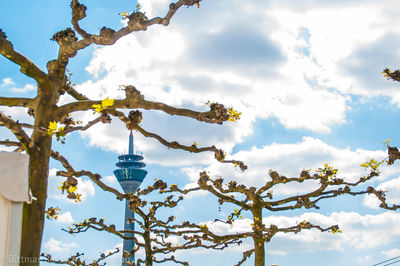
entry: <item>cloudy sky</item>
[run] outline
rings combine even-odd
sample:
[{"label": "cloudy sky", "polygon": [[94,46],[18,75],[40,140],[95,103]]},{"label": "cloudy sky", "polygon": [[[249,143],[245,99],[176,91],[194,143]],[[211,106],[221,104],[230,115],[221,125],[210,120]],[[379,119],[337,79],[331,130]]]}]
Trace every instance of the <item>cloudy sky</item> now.
[{"label": "cloudy sky", "polygon": [[[154,140],[135,134],[135,148],[144,155],[148,174],[142,186],[152,184],[154,178],[162,178],[168,182],[186,186],[193,184],[202,170],[248,185],[259,186],[268,180],[268,170],[273,169],[286,176],[297,176],[302,169],[316,169],[327,163],[339,169],[339,177],[353,181],[366,173],[359,165],[372,158],[382,160],[387,156],[383,142],[391,138],[391,146],[399,146],[397,118],[400,114],[400,84],[385,79],[381,73],[385,67],[398,69],[400,60],[400,33],[399,2],[394,0],[325,0],[263,0],[203,0],[200,7],[181,8],[168,27],[158,26],[125,37],[110,47],[93,46],[79,53],[71,62],[69,68],[77,90],[94,99],[123,98],[119,85],[134,84],[147,99],[202,111],[207,110],[206,101],[219,102],[242,112],[241,121],[219,125],[209,125],[181,117],[174,117],[153,111],[144,112],[143,127],[171,141],[176,140],[188,146],[198,141],[199,146],[215,145],[224,149],[230,158],[244,160],[250,169],[243,173],[214,161],[212,153],[195,154],[167,149]],[[276,213],[264,212],[264,223],[290,227],[305,219],[321,226],[339,225],[343,233],[334,235],[311,230],[294,235],[277,235],[266,247],[266,265],[371,265],[400,255],[400,213],[379,210],[375,199],[368,197],[345,197],[321,202],[321,209]],[[79,251],[90,259],[123,243],[117,237],[94,231],[70,237],[60,229],[90,217],[103,217],[121,229],[125,206],[111,194],[103,192],[85,177],[79,180],[79,189],[84,202],[76,204],[66,199],[56,187],[64,180],[54,175],[62,166],[52,161],[50,169],[48,205],[62,208],[58,221],[47,221],[42,249],[62,259]],[[45,70],[46,63],[57,56],[57,44],[49,40],[54,33],[70,26],[71,13],[68,1],[41,0],[37,1],[1,1],[0,26],[17,49]],[[113,173],[118,154],[126,152],[129,133],[121,122],[113,121],[111,125],[97,125],[82,134],[70,134],[64,145],[54,142],[54,148],[67,156],[76,169],[86,169],[103,175],[105,182],[120,189]],[[125,23],[119,14],[125,11],[132,12],[136,5],[136,0],[103,1],[81,0],[88,8],[87,17],[82,23],[83,27],[96,34],[103,25],[117,29]],[[227,206],[219,212],[216,199],[203,193],[186,198],[184,203],[173,211],[178,218],[202,222],[226,218],[234,206]],[[0,90],[2,96],[33,97],[37,86],[32,80],[21,75],[16,66],[0,57]],[[203,255],[207,255],[207,265],[232,265],[241,259],[241,252],[251,247],[249,242],[222,252],[199,250],[178,253],[178,257],[196,266],[205,265]],[[400,171],[397,163],[392,166],[382,166],[382,176],[366,184],[388,190],[388,200],[392,203],[400,201]],[[141,9],[148,17],[163,16],[170,0],[140,0]],[[307,184],[300,187],[290,186],[279,187],[274,193],[282,197],[310,191],[315,185]],[[219,224],[210,225],[216,232],[239,231],[249,228],[250,220],[246,216],[229,229]],[[27,122],[26,110],[15,108],[1,108],[16,119]],[[85,121],[94,117],[90,112],[73,115],[77,119]],[[1,139],[13,138],[6,130],[0,129]],[[118,265],[121,256],[116,254],[109,264]],[[63,104],[72,100],[67,97],[62,97]],[[252,265],[252,258],[244,265]]]}]

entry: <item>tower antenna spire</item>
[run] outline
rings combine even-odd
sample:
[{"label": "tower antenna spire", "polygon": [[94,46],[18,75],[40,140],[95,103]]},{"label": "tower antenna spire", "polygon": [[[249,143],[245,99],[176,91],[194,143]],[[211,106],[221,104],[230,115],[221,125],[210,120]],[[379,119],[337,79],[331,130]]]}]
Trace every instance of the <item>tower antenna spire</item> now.
[{"label": "tower antenna spire", "polygon": [[128,154],[131,155],[135,154],[134,153],[134,143],[133,134],[132,130],[130,130],[129,143],[129,150]]}]

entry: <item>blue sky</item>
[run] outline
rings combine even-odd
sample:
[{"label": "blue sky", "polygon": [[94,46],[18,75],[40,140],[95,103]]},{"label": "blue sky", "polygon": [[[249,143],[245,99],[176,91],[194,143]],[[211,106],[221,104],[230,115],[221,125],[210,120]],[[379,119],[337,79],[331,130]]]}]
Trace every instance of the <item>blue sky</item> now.
[{"label": "blue sky", "polygon": [[[127,36],[110,47],[93,46],[79,53],[71,62],[68,68],[79,91],[94,99],[124,97],[119,85],[134,84],[147,99],[164,102],[176,106],[206,111],[206,101],[221,102],[242,112],[241,121],[222,125],[208,125],[180,117],[173,117],[154,111],[144,112],[143,127],[171,141],[177,140],[186,145],[198,142],[200,146],[215,145],[224,149],[230,158],[241,159],[250,167],[244,174],[215,161],[212,154],[195,154],[167,149],[155,141],[135,133],[135,148],[144,154],[148,174],[142,186],[150,185],[156,177],[183,186],[192,186],[201,170],[249,185],[262,185],[268,178],[268,170],[273,169],[286,176],[297,176],[302,169],[316,169],[328,163],[339,169],[339,176],[351,182],[365,174],[359,165],[372,158],[383,160],[386,155],[384,141],[391,137],[391,145],[398,146],[400,103],[399,84],[385,79],[381,73],[385,67],[396,69],[400,63],[398,1],[388,0],[318,1],[314,0],[276,1],[203,0],[200,8],[181,8],[168,27],[158,26]],[[321,226],[339,225],[344,233],[336,235],[314,231],[275,236],[266,248],[266,265],[369,265],[400,255],[400,215],[395,212],[380,210],[372,197],[344,197],[321,202],[319,210],[298,210],[293,212],[275,213],[264,212],[264,223],[289,226],[305,219]],[[48,205],[61,207],[60,219],[46,222],[42,251],[64,258],[79,251],[89,260],[97,257],[100,253],[121,245],[121,240],[109,234],[90,231],[74,236],[61,231],[72,223],[91,217],[104,217],[119,228],[123,226],[124,204],[98,188],[86,178],[79,179],[78,190],[84,195],[82,204],[71,202],[56,188],[64,180],[54,175],[61,165],[51,161]],[[16,49],[27,56],[44,70],[47,62],[57,56],[58,44],[49,40],[54,33],[70,26],[71,13],[68,1],[41,0],[37,1],[0,1],[0,26]],[[111,125],[96,125],[86,132],[67,135],[66,144],[54,143],[54,149],[65,155],[76,169],[85,169],[101,174],[106,183],[120,189],[113,175],[118,155],[127,150],[129,132],[123,124],[115,120]],[[182,220],[190,219],[196,222],[205,222],[217,232],[246,230],[250,223],[247,216],[230,228],[208,222],[216,218],[225,219],[234,206],[226,206],[219,211],[216,199],[203,193],[186,198],[173,212]],[[135,10],[136,1],[107,1],[81,0],[89,9],[81,26],[96,34],[102,26],[117,28],[124,24],[119,13]],[[37,85],[21,74],[16,66],[2,57],[0,61],[0,91],[3,96],[32,97]],[[241,253],[250,247],[249,243],[220,252],[204,250],[179,252],[176,257],[189,261],[191,265],[232,265],[241,259]],[[390,203],[400,202],[400,166],[396,163],[391,167],[384,166],[380,177],[366,184],[389,190],[387,197]],[[169,0],[140,0],[141,7],[148,17],[165,15]],[[276,196],[283,197],[311,191],[312,183],[296,187],[291,185],[275,189]],[[30,121],[24,109],[0,107],[2,111],[21,121]],[[74,118],[85,122],[95,116],[90,112],[74,114]],[[13,138],[9,132],[0,127],[0,139]],[[109,260],[110,265],[119,265],[120,254]],[[68,103],[72,98],[62,97],[61,103]],[[244,265],[253,265],[251,257]]]}]

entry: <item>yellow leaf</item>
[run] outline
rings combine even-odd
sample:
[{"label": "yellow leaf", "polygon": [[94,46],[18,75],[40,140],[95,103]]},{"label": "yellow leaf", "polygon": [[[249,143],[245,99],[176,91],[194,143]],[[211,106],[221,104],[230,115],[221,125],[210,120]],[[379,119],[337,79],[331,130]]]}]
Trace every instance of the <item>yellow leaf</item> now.
[{"label": "yellow leaf", "polygon": [[76,197],[75,202],[81,202],[82,201],[81,197],[82,195],[80,194],[76,194]]},{"label": "yellow leaf", "polygon": [[95,112],[100,113],[102,109],[102,105],[98,104],[93,104],[92,106],[95,110]]},{"label": "yellow leaf", "polygon": [[68,192],[72,193],[78,188],[75,186],[71,186],[68,188]]},{"label": "yellow leaf", "polygon": [[200,5],[199,3],[195,3],[195,4],[199,9]]},{"label": "yellow leaf", "polygon": [[137,4],[136,7],[138,10],[140,8],[140,4]]},{"label": "yellow leaf", "polygon": [[110,106],[114,105],[114,99],[109,99],[108,97],[103,100],[102,101],[102,109],[105,109]]},{"label": "yellow leaf", "polygon": [[56,131],[57,129],[57,122],[53,121],[54,122],[50,122],[49,125],[48,130],[51,131]]}]

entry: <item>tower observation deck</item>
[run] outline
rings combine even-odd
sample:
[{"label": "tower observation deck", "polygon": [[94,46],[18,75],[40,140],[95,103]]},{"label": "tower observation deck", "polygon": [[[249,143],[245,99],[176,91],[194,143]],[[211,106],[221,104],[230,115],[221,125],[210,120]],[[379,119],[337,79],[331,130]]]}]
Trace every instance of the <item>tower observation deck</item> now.
[{"label": "tower observation deck", "polygon": [[[147,174],[147,171],[143,169],[146,165],[141,161],[145,158],[141,155],[135,154],[134,152],[133,135],[131,130],[129,138],[129,149],[128,154],[118,156],[119,161],[115,164],[119,168],[113,172],[125,193],[136,192],[139,187]],[[128,201],[126,201],[125,212],[125,223],[124,230],[134,230],[134,223],[127,224],[129,218],[134,218],[134,213],[130,210]],[[123,252],[125,251],[130,252],[134,247],[134,240],[123,240]],[[128,265],[126,262],[134,261],[134,256],[127,258],[123,258],[122,265]],[[133,236],[133,234],[126,233],[125,236]]]}]

